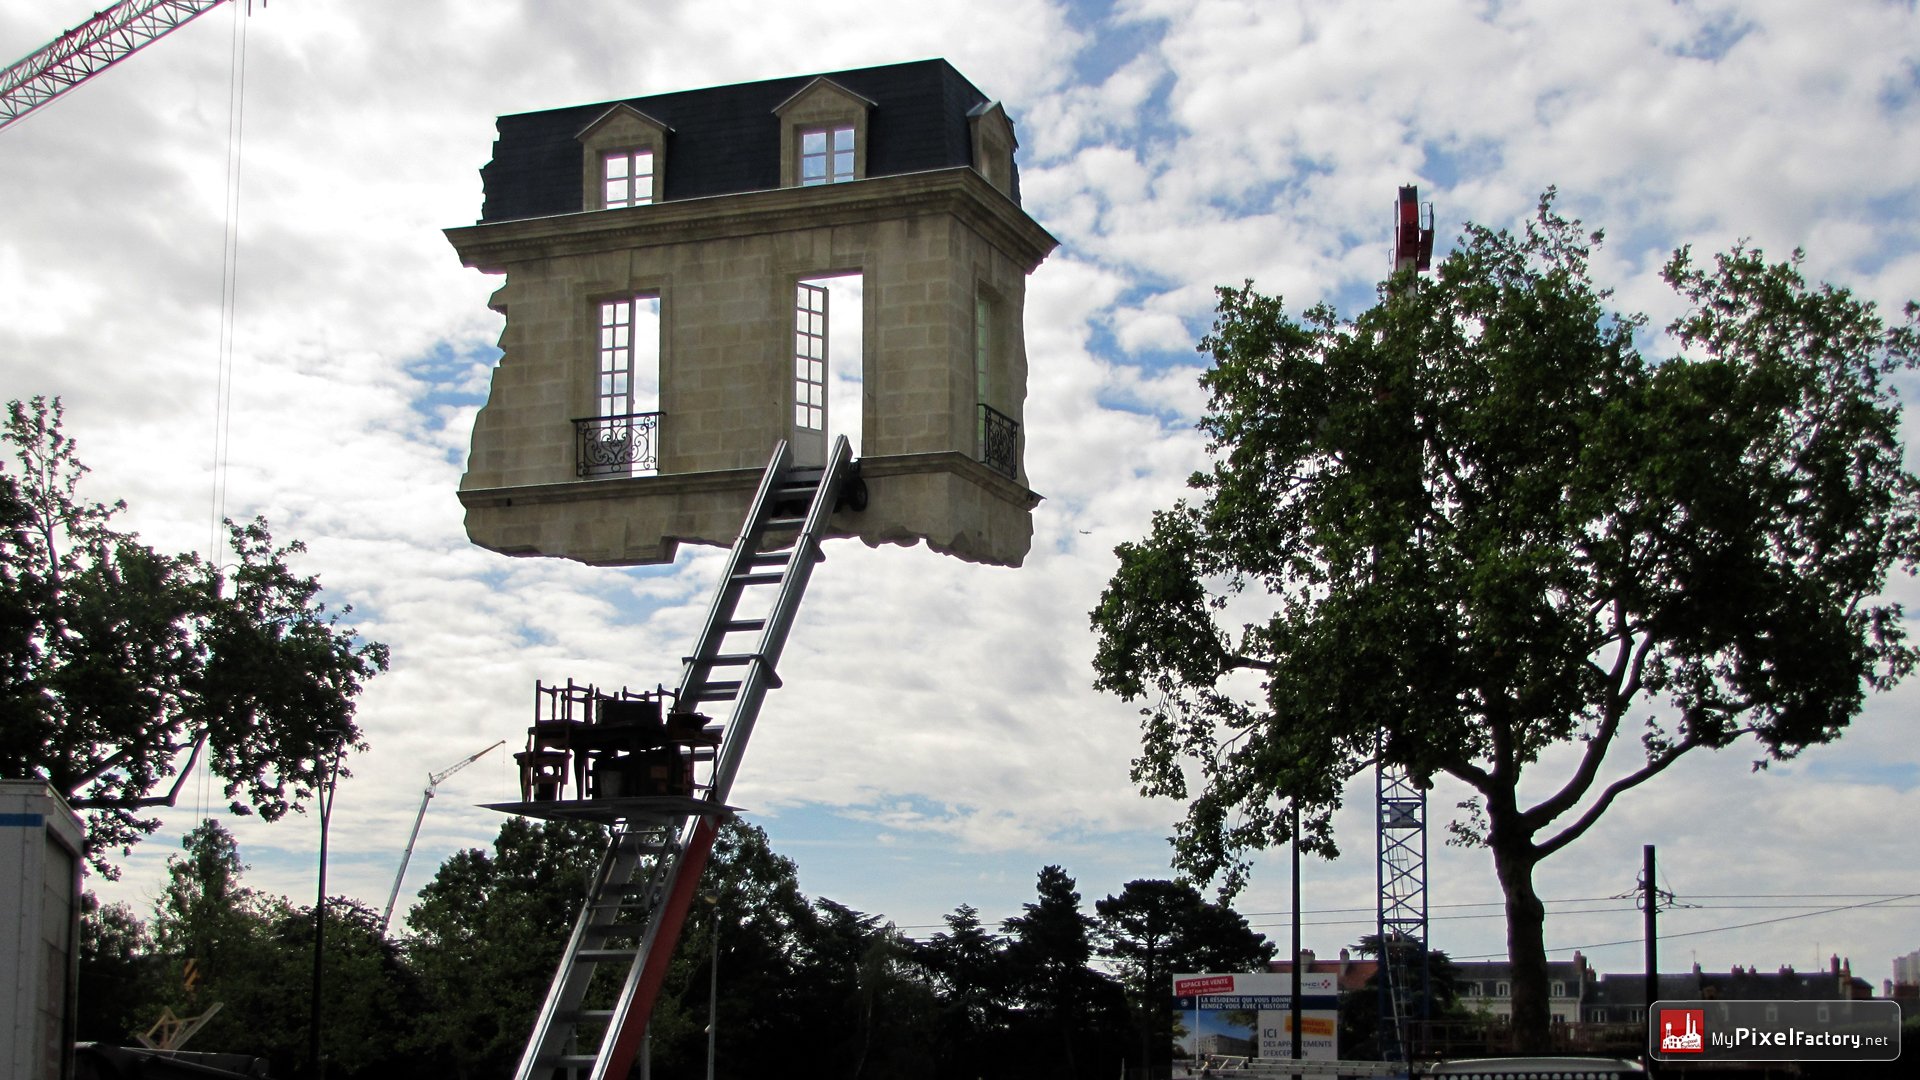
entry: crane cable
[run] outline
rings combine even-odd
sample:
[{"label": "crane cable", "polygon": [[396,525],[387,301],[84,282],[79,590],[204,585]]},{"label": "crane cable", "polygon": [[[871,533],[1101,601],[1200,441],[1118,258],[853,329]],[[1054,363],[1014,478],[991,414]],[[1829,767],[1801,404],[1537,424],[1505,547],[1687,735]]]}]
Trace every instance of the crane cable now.
[{"label": "crane cable", "polygon": [[[244,120],[245,81],[248,11],[243,12],[240,4],[231,4],[233,20],[230,42],[227,133],[221,287],[211,459],[210,511],[207,557],[210,566],[217,567],[222,563],[227,493],[234,358],[234,327],[236,318]],[[206,819],[209,800],[210,768],[204,760],[199,765],[197,823]]]}]

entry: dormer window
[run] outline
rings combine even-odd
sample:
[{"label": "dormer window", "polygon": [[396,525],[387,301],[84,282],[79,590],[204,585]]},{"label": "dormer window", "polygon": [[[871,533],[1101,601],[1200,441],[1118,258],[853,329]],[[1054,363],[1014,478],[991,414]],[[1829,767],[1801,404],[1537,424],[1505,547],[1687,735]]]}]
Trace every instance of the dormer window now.
[{"label": "dormer window", "polygon": [[609,108],[576,136],[582,148],[582,210],[590,211],[648,205],[664,198],[662,183],[667,167],[669,127],[627,104],[617,104]]},{"label": "dormer window", "polygon": [[867,177],[868,144],[868,117],[874,103],[825,77],[816,78],[773,109],[781,129],[781,186],[822,186],[848,182]]},{"label": "dormer window", "polygon": [[803,131],[800,137],[800,177],[802,186],[849,182],[855,178],[855,130],[850,124],[835,127]]},{"label": "dormer window", "polygon": [[655,172],[653,151],[649,149],[612,151],[602,155],[602,172],[604,208],[613,208],[649,204],[654,201]]}]

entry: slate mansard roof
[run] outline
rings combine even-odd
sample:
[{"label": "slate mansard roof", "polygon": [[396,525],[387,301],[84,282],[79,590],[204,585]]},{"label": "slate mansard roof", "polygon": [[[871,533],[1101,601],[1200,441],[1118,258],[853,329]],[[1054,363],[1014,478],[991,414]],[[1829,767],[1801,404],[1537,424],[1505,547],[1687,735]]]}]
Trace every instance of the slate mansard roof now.
[{"label": "slate mansard roof", "polygon": [[[574,213],[582,210],[581,145],[576,136],[611,108],[623,102],[668,127],[668,158],[660,198],[667,201],[779,188],[781,175],[780,122],[774,108],[822,77],[873,102],[868,122],[867,176],[878,177],[973,165],[969,113],[990,100],[942,58],[886,66],[782,78],[498,117],[493,159],[481,170],[484,188],[482,223]],[[1018,204],[1017,170],[1010,185]]]}]

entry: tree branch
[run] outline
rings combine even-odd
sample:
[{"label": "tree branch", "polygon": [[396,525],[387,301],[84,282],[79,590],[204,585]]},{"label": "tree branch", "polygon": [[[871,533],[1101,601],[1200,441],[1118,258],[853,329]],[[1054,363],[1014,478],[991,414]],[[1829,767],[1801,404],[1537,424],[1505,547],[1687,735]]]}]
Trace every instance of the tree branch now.
[{"label": "tree branch", "polygon": [[[145,752],[143,748],[128,746],[110,755],[78,776],[71,785],[70,793],[76,792],[86,785],[98,780],[138,753]],[[151,749],[159,756],[169,756],[184,748],[184,744],[174,744],[168,743]]]},{"label": "tree branch", "polygon": [[[1604,708],[1600,726],[1591,739],[1574,774],[1560,790],[1522,815],[1523,820],[1532,831],[1540,830],[1577,804],[1590,789],[1618,732],[1620,721],[1638,690],[1641,671],[1653,641],[1652,634],[1643,638],[1636,647],[1629,647],[1630,631],[1622,624],[1620,636],[1620,650],[1609,676],[1614,688]],[[1621,605],[1615,604],[1616,621],[1626,617]]]},{"label": "tree branch", "polygon": [[[1608,786],[1592,807],[1577,820],[1551,838],[1535,846],[1536,859],[1544,859],[1579,837],[1599,819],[1617,796],[1658,775],[1688,751],[1703,744],[1690,737],[1671,748],[1665,753],[1649,761],[1640,769]],[[1527,812],[1527,816],[1534,814],[1539,808]]]}]

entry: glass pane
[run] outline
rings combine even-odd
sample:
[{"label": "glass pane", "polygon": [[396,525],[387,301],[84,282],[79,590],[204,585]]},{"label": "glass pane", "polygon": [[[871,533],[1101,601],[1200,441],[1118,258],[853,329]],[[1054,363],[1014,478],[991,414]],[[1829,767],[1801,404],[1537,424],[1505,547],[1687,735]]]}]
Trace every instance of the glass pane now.
[{"label": "glass pane", "polygon": [[815,155],[824,153],[826,149],[826,133],[818,131],[802,133],[802,154]]},{"label": "glass pane", "polygon": [[850,153],[853,149],[854,133],[852,127],[845,127],[834,130],[834,147],[836,151],[845,151]]},{"label": "glass pane", "polygon": [[629,160],[627,156],[623,155],[610,155],[604,158],[605,171],[604,175],[608,180],[624,178],[629,175]]}]

